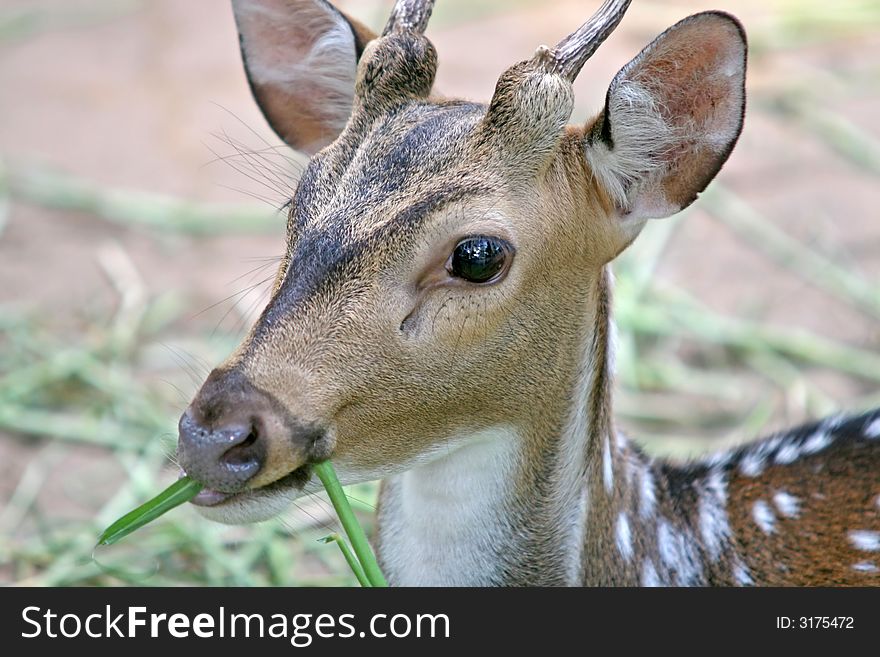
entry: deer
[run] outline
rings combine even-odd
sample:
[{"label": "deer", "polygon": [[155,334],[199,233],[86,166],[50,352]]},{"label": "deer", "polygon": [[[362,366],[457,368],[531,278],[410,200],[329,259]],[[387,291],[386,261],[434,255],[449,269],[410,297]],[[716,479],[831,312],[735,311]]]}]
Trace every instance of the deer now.
[{"label": "deer", "polygon": [[272,519],[300,496],[320,491],[310,467],[331,457],[344,485],[381,479],[375,537],[379,561],[392,586],[625,586],[880,585],[880,410],[832,417],[682,462],[651,456],[615,427],[612,400],[614,345],[611,262],[636,239],[647,220],[665,218],[689,206],[722,168],[741,133],[745,111],[746,35],[737,18],[717,10],[691,15],[664,31],[617,73],[595,118],[571,125],[573,82],[589,58],[622,20],[630,0],[606,0],[590,19],[553,48],[543,46],[501,74],[488,104],[444,97],[433,88],[438,54],[425,35],[433,1],[397,0],[381,36],[323,0],[232,0],[249,87],[270,126],[287,145],[309,156],[288,206],[286,246],[267,304],[235,352],[208,375],[179,421],[178,458],[184,472],[205,486],[193,502],[207,519],[234,524]]}]

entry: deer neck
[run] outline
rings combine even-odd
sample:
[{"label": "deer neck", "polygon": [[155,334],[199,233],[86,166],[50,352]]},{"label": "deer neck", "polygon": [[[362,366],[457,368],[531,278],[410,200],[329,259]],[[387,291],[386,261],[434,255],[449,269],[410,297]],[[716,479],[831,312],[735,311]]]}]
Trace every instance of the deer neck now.
[{"label": "deer neck", "polygon": [[[379,557],[392,585],[631,585],[700,584],[732,577],[737,564],[727,529],[724,485],[710,474],[672,483],[670,478],[686,476],[668,464],[650,458],[614,430],[611,412],[612,324],[610,317],[611,274],[604,270],[588,312],[564,402],[558,404],[537,402],[536,422],[528,426],[495,426],[455,441],[440,456],[383,482],[379,512]],[[682,494],[699,496],[696,506],[679,503]]]}]

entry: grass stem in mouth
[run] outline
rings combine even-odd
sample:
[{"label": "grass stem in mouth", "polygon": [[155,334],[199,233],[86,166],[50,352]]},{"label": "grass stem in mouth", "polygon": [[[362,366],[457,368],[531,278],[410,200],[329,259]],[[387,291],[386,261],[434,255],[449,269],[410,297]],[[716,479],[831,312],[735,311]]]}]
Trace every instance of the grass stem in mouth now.
[{"label": "grass stem in mouth", "polygon": [[377,587],[387,587],[387,583],[369,544],[368,540],[362,528],[356,518],[330,461],[324,461],[314,466],[314,471],[324,486],[355,553],[363,568],[365,574],[371,585]]},{"label": "grass stem in mouth", "polygon": [[[362,586],[386,587],[387,583],[369,544],[368,540],[351,507],[330,461],[325,461],[314,466],[314,470],[324,486],[351,544],[354,554],[344,540],[337,534],[327,537],[326,542],[335,542],[340,548],[348,564]],[[185,475],[152,499],[121,517],[104,531],[99,538],[98,546],[111,545],[172,509],[192,499],[203,489],[203,485]]]},{"label": "grass stem in mouth", "polygon": [[170,510],[194,498],[202,490],[203,485],[186,476],[178,480],[152,499],[121,517],[104,531],[99,538],[98,545],[110,545],[154,520]]}]

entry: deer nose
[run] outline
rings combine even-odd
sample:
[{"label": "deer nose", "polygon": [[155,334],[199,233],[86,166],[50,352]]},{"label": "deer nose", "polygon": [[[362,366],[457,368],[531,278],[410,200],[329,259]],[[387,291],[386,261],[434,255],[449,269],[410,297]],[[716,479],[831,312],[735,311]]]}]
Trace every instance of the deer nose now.
[{"label": "deer nose", "polygon": [[208,488],[225,493],[237,492],[263,468],[266,454],[259,418],[249,416],[224,418],[223,422],[211,425],[198,421],[191,407],[182,416],[179,423],[179,433],[178,454],[181,466],[188,475]]},{"label": "deer nose", "polygon": [[211,493],[235,494],[247,489],[257,489],[297,473],[300,478],[306,474],[302,469],[305,465],[328,458],[331,446],[328,434],[320,425],[295,417],[269,392],[257,387],[237,368],[219,368],[212,371],[179,422],[178,458],[182,470],[209,490],[205,493],[209,498]]},{"label": "deer nose", "polygon": [[238,493],[265,468],[273,442],[284,442],[288,434],[286,417],[278,403],[267,393],[257,388],[240,371],[219,369],[212,371],[179,422],[178,456],[180,465],[185,473],[211,490],[222,493]]}]

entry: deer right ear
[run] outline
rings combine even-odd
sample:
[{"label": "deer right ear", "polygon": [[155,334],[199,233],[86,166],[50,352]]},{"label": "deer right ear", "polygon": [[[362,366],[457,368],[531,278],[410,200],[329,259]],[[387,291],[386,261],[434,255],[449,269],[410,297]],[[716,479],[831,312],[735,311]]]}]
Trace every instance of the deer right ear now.
[{"label": "deer right ear", "polygon": [[312,155],[334,140],[346,125],[352,110],[357,63],[365,46],[376,35],[360,23],[347,17],[324,0],[232,0],[246,73],[255,99],[273,130],[292,148]]},{"label": "deer right ear", "polygon": [[741,131],[745,105],[746,40],[742,27],[732,16],[719,12],[706,12],[684,19],[658,37],[618,73],[609,87],[604,111],[587,131],[584,148],[592,173],[608,194],[620,215],[637,221],[668,216],[690,205],[716,174],[726,160]]}]

